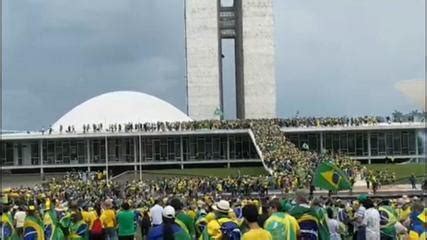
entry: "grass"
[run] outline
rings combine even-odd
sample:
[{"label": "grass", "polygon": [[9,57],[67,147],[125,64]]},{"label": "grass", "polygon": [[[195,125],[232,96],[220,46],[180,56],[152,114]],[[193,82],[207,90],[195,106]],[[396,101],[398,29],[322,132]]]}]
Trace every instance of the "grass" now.
[{"label": "grass", "polygon": [[[201,168],[175,169],[153,170],[144,171],[145,174],[149,174],[157,176],[215,176],[219,177],[234,176],[238,176],[240,170],[240,175],[248,175],[252,176],[265,175],[268,173],[261,167],[233,167],[231,168]],[[400,164],[402,165],[394,164],[372,164],[370,165],[365,165],[369,169],[376,170],[385,169],[392,172],[395,172],[397,180],[397,183],[409,183],[408,179],[411,174],[414,173],[420,181],[425,178],[426,172],[426,164]]]},{"label": "grass", "polygon": [[409,164],[377,164],[365,165],[369,169],[376,170],[380,170],[382,169],[387,170],[391,172],[395,172],[397,180],[397,183],[409,183],[409,178],[412,173],[416,176],[418,180],[421,180],[425,178],[426,174],[427,167],[426,164],[422,163],[418,164],[411,163]]},{"label": "grass", "polygon": [[172,169],[156,170],[152,170],[144,171],[144,173],[162,176],[178,176],[176,175],[183,176],[215,176],[219,177],[234,176],[238,176],[240,170],[240,175],[251,175],[249,176],[266,175],[267,173],[263,167],[242,167],[238,168],[232,167],[234,168],[191,168],[180,170],[182,169]]}]

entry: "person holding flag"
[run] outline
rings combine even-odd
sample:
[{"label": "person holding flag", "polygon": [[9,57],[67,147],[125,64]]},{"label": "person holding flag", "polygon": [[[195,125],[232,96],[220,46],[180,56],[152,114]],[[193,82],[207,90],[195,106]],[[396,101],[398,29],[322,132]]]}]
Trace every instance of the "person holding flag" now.
[{"label": "person holding flag", "polygon": [[23,228],[24,235],[23,239],[26,240],[45,240],[45,238],[43,228],[43,224],[39,216],[37,215],[35,206],[34,205],[30,205],[27,211],[27,215],[24,222],[24,230]]},{"label": "person holding flag", "polygon": [[427,223],[427,210],[423,205],[421,201],[417,200],[418,201],[415,201],[413,205],[413,209],[409,217],[410,224],[409,225],[409,240],[419,240],[426,239],[427,233],[426,227]]},{"label": "person holding flag", "polygon": [[342,190],[351,190],[352,186],[348,178],[347,174],[331,162],[325,162],[320,163],[315,172],[314,179],[314,185],[319,188],[329,190],[334,192]]},{"label": "person holding flag", "polygon": [[46,240],[61,240],[65,238],[64,234],[61,229],[59,225],[59,223],[56,211],[53,208],[50,200],[48,198],[45,204],[46,209],[43,218],[44,232]]},{"label": "person holding flag", "polygon": [[88,225],[84,222],[81,214],[80,211],[73,211],[71,214],[71,223],[69,233],[69,240],[88,240],[89,238],[89,229]]},{"label": "person holding flag", "polygon": [[5,240],[19,240],[19,238],[15,230],[12,219],[12,215],[11,215],[8,207],[3,205],[2,221],[1,230],[1,237]]},{"label": "person holding flag", "polygon": [[282,240],[280,239],[296,240],[299,233],[299,226],[297,220],[292,216],[282,211],[281,212],[282,206],[279,199],[273,199],[269,204],[270,217],[266,221],[264,224],[264,229],[270,232],[272,236],[272,240]]},{"label": "person holding flag", "polygon": [[381,239],[386,240],[395,240],[397,235],[396,228],[395,226],[398,221],[397,222],[398,217],[396,212],[395,209],[390,206],[390,201],[388,200],[383,200],[381,204],[378,210],[379,210],[380,216],[380,235]]},{"label": "person holding flag", "polygon": [[[289,213],[297,219],[300,229],[300,238],[303,239],[318,240],[316,239],[324,240],[328,240],[330,237],[330,235],[326,220],[326,217],[313,207],[309,205],[306,195],[309,193],[305,193],[303,189],[298,189],[295,194],[295,200],[296,204],[288,203],[286,207]],[[314,203],[315,206],[318,204]]]}]

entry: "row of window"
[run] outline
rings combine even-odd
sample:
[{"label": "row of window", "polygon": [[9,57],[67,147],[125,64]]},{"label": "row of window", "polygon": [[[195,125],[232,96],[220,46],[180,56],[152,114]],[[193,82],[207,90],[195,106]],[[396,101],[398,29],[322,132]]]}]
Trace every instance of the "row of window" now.
[{"label": "row of window", "polygon": [[[88,146],[85,140],[55,140],[43,141],[42,150],[38,142],[24,143],[2,142],[0,152],[0,160],[3,165],[40,165],[40,152],[43,151],[43,164],[47,165],[60,164],[86,164],[88,160],[93,163],[102,163],[106,161],[106,155],[107,153],[109,162],[131,162],[138,161],[140,154],[143,162],[154,161],[178,161],[244,159],[257,159],[258,155],[248,135],[239,134],[227,136],[223,135],[157,137],[143,138],[140,145],[138,137],[124,138],[108,138],[107,152],[106,151],[105,139],[90,139]],[[141,153],[139,149],[141,146]]]},{"label": "row of window", "polygon": [[[423,142],[419,135],[415,136],[415,131],[382,131],[380,132],[370,132],[371,152],[371,156],[402,155],[415,155],[418,146],[418,154],[424,154]],[[340,153],[352,156],[368,156],[368,132],[328,132],[323,134],[323,148],[329,152]],[[287,136],[289,140],[301,148],[302,148],[304,144],[308,144],[310,150],[321,152],[320,134],[291,134]],[[419,140],[416,141],[416,136]]]}]

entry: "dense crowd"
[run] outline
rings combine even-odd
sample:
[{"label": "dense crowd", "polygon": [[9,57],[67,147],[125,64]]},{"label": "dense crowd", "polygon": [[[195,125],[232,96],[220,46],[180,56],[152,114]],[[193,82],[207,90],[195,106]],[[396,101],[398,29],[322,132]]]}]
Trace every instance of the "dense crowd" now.
[{"label": "dense crowd", "polygon": [[[353,178],[360,169],[359,163],[343,156],[324,153],[320,154],[312,152],[307,149],[302,151],[289,141],[286,138],[280,128],[288,124],[301,124],[297,120],[275,119],[247,119],[245,120],[210,120],[186,122],[170,122],[113,124],[107,127],[106,131],[111,132],[129,132],[136,131],[149,132],[158,131],[162,132],[169,131],[191,131],[207,129],[212,130],[229,129],[251,129],[254,135],[257,145],[259,148],[264,165],[271,174],[276,175],[286,175],[292,182],[296,180],[299,186],[304,186],[309,185],[313,177],[314,170],[321,161],[334,161],[336,165],[348,173],[349,177]],[[83,127],[83,132],[95,132],[104,131],[104,126],[101,124],[88,124]],[[373,118],[367,117],[350,119],[350,123],[360,122],[365,123],[374,122]],[[378,177],[374,179],[378,184],[372,186],[380,186],[391,179]],[[344,118],[336,118],[333,122],[337,124],[341,124]],[[317,118],[324,122],[329,121],[335,118]],[[75,131],[74,126],[67,128],[66,132]],[[382,176],[390,176],[390,174],[386,173]],[[370,176],[377,174],[371,172]],[[307,119],[302,121],[312,121]],[[59,130],[62,131],[62,126]]]},{"label": "dense crowd", "polygon": [[[53,178],[42,184],[32,188],[20,188],[8,189],[3,192],[8,197],[2,201],[2,239],[34,239],[38,240],[51,239],[148,239],[152,240],[169,239],[188,239],[215,240],[230,239],[239,240],[330,239],[334,240],[345,239],[425,239],[426,210],[421,199],[404,196],[398,199],[386,200],[373,199],[367,195],[361,195],[355,200],[345,200],[328,197],[312,197],[306,190],[296,189],[294,195],[286,194],[284,198],[262,195],[265,183],[268,189],[280,187],[280,181],[275,182],[274,177],[251,177],[247,176],[222,178],[185,177],[157,178],[122,183],[105,181],[105,173],[98,172],[84,173],[69,173],[60,178]],[[249,192],[259,190],[260,194],[249,196]],[[231,195],[220,194],[224,191],[232,192]]]},{"label": "dense crowd", "polygon": [[[174,122],[162,122],[146,123],[138,122],[118,123],[110,124],[107,126],[102,123],[88,123],[81,126],[73,126],[75,125],[66,126],[60,125],[58,129],[48,128],[46,131],[43,127],[41,130],[42,134],[46,133],[50,134],[57,133],[80,133],[117,132],[134,132],[177,131],[182,131],[208,129],[246,129],[249,127],[248,122],[258,120],[204,120],[200,121]],[[261,121],[267,123],[272,120],[281,127],[326,127],[349,126],[366,126],[384,123],[396,123],[420,121],[424,123],[426,113],[413,112],[414,113],[405,115],[400,113],[396,116],[391,117],[389,116],[384,117],[380,116],[342,117],[298,117],[290,118],[262,119]]]}]

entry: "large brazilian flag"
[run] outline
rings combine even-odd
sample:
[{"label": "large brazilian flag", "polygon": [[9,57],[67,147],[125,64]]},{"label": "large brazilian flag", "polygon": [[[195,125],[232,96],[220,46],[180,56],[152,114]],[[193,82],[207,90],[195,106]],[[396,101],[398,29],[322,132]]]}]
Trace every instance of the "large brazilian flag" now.
[{"label": "large brazilian flag", "polygon": [[24,222],[24,240],[45,240],[44,234],[43,225],[42,221],[38,218],[34,216],[30,215],[27,215]]},{"label": "large brazilian flag", "polygon": [[45,214],[43,219],[45,238],[47,240],[61,240],[65,239],[65,237],[59,225],[59,224],[56,213],[54,210],[48,210]]},{"label": "large brazilian flag", "polygon": [[329,162],[321,162],[317,168],[314,177],[314,185],[319,188],[333,191],[346,190],[346,189],[350,190],[352,187],[348,178],[346,174],[334,164]]}]

